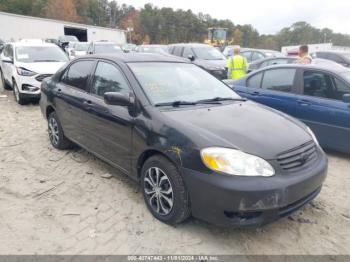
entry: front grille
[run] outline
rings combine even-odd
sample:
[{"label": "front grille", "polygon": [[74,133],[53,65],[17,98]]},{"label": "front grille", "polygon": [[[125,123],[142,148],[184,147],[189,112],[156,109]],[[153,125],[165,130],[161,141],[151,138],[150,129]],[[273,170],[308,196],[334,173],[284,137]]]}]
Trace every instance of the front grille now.
[{"label": "front grille", "polygon": [[304,144],[296,148],[287,151],[282,153],[277,156],[277,160],[283,170],[292,171],[300,168],[315,161],[317,157],[316,147],[315,142],[311,141],[309,142]]},{"label": "front grille", "polygon": [[45,78],[50,77],[53,75],[51,74],[42,74],[38,76],[35,78],[35,79],[40,82],[42,82]]}]

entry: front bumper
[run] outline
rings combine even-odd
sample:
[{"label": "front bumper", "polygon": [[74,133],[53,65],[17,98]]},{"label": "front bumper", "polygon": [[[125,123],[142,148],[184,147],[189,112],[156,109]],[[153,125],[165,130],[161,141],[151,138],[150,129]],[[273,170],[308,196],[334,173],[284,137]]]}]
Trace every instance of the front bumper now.
[{"label": "front bumper", "polygon": [[182,168],[182,174],[189,192],[191,201],[192,215],[195,217],[217,225],[228,226],[259,226],[290,214],[317,196],[320,191],[327,172],[327,159],[325,154],[320,150],[318,160],[312,165],[305,169],[289,174],[283,173],[277,174],[272,177],[237,177],[215,173],[209,174],[205,174],[188,169]]}]

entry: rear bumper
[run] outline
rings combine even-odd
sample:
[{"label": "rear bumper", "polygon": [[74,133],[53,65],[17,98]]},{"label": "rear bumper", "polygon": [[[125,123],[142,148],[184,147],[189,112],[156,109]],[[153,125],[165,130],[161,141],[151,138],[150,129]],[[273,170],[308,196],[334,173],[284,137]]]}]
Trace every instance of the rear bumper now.
[{"label": "rear bumper", "polygon": [[327,159],[324,153],[322,152],[319,159],[312,167],[293,174],[276,174],[275,176],[267,178],[259,177],[254,178],[229,176],[215,173],[211,174],[205,174],[183,168],[182,173],[187,187],[189,191],[191,201],[192,215],[195,217],[217,225],[230,226],[257,226],[262,225],[288,215],[303,206],[317,196],[320,191],[326,176],[327,170]]}]

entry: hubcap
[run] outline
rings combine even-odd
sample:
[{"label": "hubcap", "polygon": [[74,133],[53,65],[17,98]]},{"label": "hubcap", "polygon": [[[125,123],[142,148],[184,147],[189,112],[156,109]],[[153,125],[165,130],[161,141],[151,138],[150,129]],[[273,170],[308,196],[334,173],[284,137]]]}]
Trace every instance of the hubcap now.
[{"label": "hubcap", "polygon": [[147,170],[144,180],[144,191],[148,202],[151,208],[160,215],[168,215],[171,211],[173,206],[174,200],[174,196],[172,186],[170,181],[167,175],[159,168],[155,167],[151,167],[151,168]]},{"label": "hubcap", "polygon": [[50,118],[49,121],[48,127],[49,137],[52,144],[57,145],[59,140],[59,133],[57,121],[53,118]]}]

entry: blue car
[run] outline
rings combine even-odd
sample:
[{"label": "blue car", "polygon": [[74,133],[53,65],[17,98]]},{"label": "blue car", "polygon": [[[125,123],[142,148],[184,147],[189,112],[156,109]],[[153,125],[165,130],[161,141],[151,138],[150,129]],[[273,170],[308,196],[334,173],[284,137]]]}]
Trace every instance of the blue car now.
[{"label": "blue car", "polygon": [[305,123],[313,130],[322,147],[344,152],[350,152],[350,70],[342,66],[335,66],[329,67],[313,65],[301,65],[280,65],[263,68],[235,81],[231,80],[224,81],[242,96],[257,102],[281,111],[299,119]]}]

